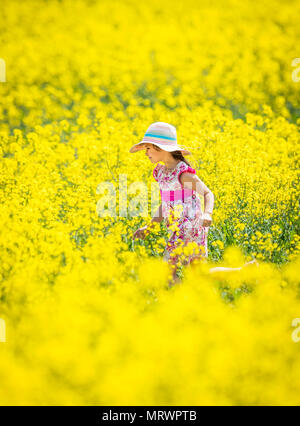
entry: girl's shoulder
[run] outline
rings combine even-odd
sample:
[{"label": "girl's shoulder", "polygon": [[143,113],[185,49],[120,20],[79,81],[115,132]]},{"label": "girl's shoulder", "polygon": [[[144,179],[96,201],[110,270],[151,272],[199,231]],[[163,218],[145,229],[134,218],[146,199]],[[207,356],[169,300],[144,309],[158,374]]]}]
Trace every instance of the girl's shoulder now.
[{"label": "girl's shoulder", "polygon": [[180,177],[183,173],[189,172],[188,173],[196,174],[196,170],[185,163],[186,162],[181,161],[181,162],[178,166],[177,178],[181,186],[182,184]]},{"label": "girl's shoulder", "polygon": [[190,166],[188,165],[183,161],[181,161],[178,165],[178,175],[180,175],[185,172],[192,173],[192,174],[196,174],[196,170]]},{"label": "girl's shoulder", "polygon": [[190,172],[188,173],[196,174],[196,170],[188,165],[183,161],[180,161],[172,172],[166,172],[165,167],[165,166],[159,163],[156,166],[153,171],[153,176],[158,183],[161,179],[165,177],[165,179],[169,180],[174,178],[179,180],[180,175],[185,172]]}]

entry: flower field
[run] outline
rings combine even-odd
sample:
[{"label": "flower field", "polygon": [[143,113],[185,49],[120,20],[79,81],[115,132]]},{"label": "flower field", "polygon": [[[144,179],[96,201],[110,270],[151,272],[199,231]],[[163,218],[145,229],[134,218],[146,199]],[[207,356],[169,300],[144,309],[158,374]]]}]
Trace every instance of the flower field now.
[{"label": "flower field", "polygon": [[[257,3],[233,0],[196,1],[78,0],[10,0],[0,5],[0,74],[6,78],[0,84],[0,320],[5,327],[0,336],[0,405],[300,405],[300,238],[299,227],[300,69],[291,63],[300,56],[296,41],[300,39],[300,2],[271,0]],[[153,232],[143,240],[132,241],[133,232],[151,221],[152,201],[159,202],[159,188],[152,175],[153,166],[143,152],[129,154],[130,147],[141,140],[148,126],[154,121],[165,121],[177,127],[178,144],[188,146],[194,155],[186,157],[216,198],[208,241],[209,261],[181,270],[183,284],[168,289],[169,266],[161,259],[167,236],[164,223],[156,224]],[[99,215],[102,182],[110,183],[114,195],[113,214]],[[254,256],[261,266],[250,265],[239,272],[208,274],[212,266],[241,266]],[[135,188],[138,182],[146,184],[147,214],[133,209],[137,195]],[[124,208],[124,178],[128,191]]]}]

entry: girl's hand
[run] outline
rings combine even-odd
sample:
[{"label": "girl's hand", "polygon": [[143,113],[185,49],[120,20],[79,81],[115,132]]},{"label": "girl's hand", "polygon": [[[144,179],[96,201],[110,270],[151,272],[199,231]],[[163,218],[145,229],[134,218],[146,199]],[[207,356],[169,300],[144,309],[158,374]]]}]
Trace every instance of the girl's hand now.
[{"label": "girl's hand", "polygon": [[134,240],[135,238],[139,238],[144,239],[146,235],[147,227],[148,226],[143,226],[145,227],[140,228],[134,232],[132,239]]},{"label": "girl's hand", "polygon": [[210,214],[208,213],[202,213],[200,217],[200,220],[201,226],[205,227],[209,227],[210,226],[212,222],[212,218]]}]

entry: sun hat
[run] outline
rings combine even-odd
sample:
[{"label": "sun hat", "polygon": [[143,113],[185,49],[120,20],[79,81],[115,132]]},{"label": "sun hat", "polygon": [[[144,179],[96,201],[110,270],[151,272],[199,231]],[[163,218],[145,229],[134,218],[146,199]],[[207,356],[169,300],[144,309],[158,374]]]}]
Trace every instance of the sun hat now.
[{"label": "sun hat", "polygon": [[168,123],[162,122],[155,122],[150,125],[147,130],[141,142],[138,143],[132,146],[129,152],[133,153],[141,150],[145,149],[144,143],[148,143],[153,144],[168,152],[181,151],[183,155],[191,155],[191,152],[184,147],[177,144],[177,137],[176,128],[172,125]]}]

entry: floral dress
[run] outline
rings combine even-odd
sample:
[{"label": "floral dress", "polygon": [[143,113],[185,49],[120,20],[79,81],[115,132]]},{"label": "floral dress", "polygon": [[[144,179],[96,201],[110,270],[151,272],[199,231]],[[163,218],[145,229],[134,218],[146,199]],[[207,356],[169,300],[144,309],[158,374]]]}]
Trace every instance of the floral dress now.
[{"label": "floral dress", "polygon": [[[162,198],[162,214],[169,233],[169,238],[163,256],[164,260],[174,265],[180,260],[185,265],[194,258],[207,258],[208,254],[207,247],[207,237],[209,227],[204,227],[200,224],[201,214],[201,201],[199,195],[193,190],[192,195],[184,196],[184,201],[181,199],[171,201],[171,195],[167,201]],[[166,167],[161,164],[157,164],[153,171],[153,176],[160,186],[161,196],[166,191],[181,191],[183,187],[178,178],[183,172],[196,173],[195,169],[188,166],[184,161],[180,161],[173,170],[167,171]],[[183,247],[188,245],[188,243],[193,243],[189,249]]]}]

